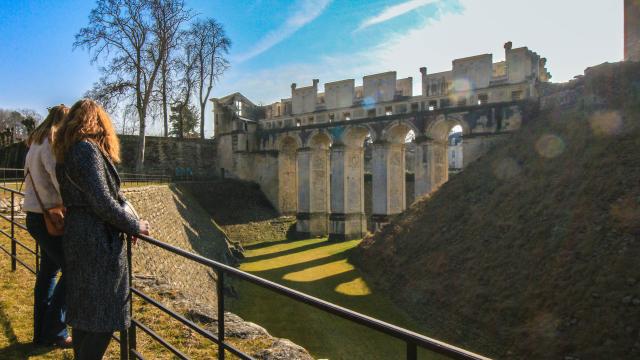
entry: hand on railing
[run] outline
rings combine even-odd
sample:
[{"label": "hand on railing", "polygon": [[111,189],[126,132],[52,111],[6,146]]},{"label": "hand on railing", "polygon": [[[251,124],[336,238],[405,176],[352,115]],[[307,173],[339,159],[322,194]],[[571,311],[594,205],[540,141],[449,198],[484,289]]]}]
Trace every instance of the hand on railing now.
[{"label": "hand on railing", "polygon": [[[149,236],[150,234],[150,226],[149,221],[141,219],[139,222],[139,229],[138,234]],[[139,239],[135,236],[132,236],[132,243],[135,245],[137,243],[137,239]]]}]

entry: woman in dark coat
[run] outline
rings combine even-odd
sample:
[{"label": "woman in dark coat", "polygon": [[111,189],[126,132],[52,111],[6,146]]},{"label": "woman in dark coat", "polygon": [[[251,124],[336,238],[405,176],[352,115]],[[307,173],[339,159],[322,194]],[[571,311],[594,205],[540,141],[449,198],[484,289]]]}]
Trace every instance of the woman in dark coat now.
[{"label": "woman in dark coat", "polygon": [[74,353],[77,360],[100,360],[107,349],[113,332],[126,329],[130,326],[128,266],[124,234],[149,233],[149,222],[139,220],[124,209],[124,198],[120,190],[120,179],[114,164],[119,162],[119,143],[111,122],[105,111],[94,101],[85,99],[78,102],[71,107],[66,123],[57,131],[54,149],[58,165],[56,170],[64,205],[67,209],[63,247],[65,260],[67,313],[65,322],[72,327]]}]

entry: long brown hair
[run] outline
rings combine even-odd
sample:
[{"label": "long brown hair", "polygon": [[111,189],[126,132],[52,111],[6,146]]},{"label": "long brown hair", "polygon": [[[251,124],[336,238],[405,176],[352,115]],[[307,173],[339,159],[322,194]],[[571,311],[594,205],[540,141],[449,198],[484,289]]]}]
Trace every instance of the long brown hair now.
[{"label": "long brown hair", "polygon": [[97,145],[101,151],[115,163],[120,163],[120,144],[111,120],[105,110],[97,103],[93,100],[89,99],[84,99],[75,103],[70,110],[67,119],[63,124],[56,132],[54,144],[54,151],[56,158],[59,163],[64,163],[64,154],[77,142],[85,140],[90,141]]},{"label": "long brown hair", "polygon": [[44,121],[33,130],[26,141],[28,147],[34,144],[41,144],[48,136],[51,143],[52,141],[57,127],[61,125],[63,121],[69,112],[69,108],[62,104],[49,108],[48,114]]}]

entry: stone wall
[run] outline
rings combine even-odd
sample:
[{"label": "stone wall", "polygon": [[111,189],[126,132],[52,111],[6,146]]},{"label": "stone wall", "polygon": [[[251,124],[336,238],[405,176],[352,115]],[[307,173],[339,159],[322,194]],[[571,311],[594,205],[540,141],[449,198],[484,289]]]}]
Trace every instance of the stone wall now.
[{"label": "stone wall", "polygon": [[[180,176],[186,173],[192,178],[207,179],[218,177],[220,173],[217,156],[216,141],[211,139],[185,139],[156,137],[146,136],[145,165],[142,173],[175,176]],[[28,149],[24,143],[17,143],[0,149],[0,167],[17,168],[23,168],[26,155]],[[135,172],[135,159],[137,148],[138,136],[120,135],[122,164],[118,167],[124,172]]]},{"label": "stone wall", "polygon": [[[209,139],[185,139],[158,137],[146,136],[146,143],[144,173],[176,176],[185,173],[192,174],[194,178],[207,179],[217,177],[219,173],[217,162],[215,140]],[[122,160],[121,167],[126,171],[133,171],[135,167],[135,158],[139,136],[120,135]]]},{"label": "stone wall", "polygon": [[23,168],[26,156],[28,149],[23,141],[18,143],[15,143],[0,149],[0,167],[5,168]]},{"label": "stone wall", "polygon": [[[155,246],[139,241],[133,248],[134,281],[137,287],[172,309],[191,319],[195,319],[208,330],[217,335],[217,317],[216,274],[209,268],[172,254]],[[185,250],[196,253],[208,258],[228,263],[227,236],[189,192],[179,186],[173,185],[163,185],[124,189],[125,195],[133,204],[141,217],[150,221],[153,237]],[[296,360],[312,360],[311,356],[306,350],[286,339],[274,337],[258,325],[246,321],[234,314],[225,312],[225,333],[240,349],[255,358],[267,360],[289,359]]]},{"label": "stone wall", "polygon": [[[153,237],[188,251],[197,253],[211,259],[223,261],[227,261],[227,238],[225,234],[193,197],[176,186],[160,185],[125,189],[124,194],[132,203],[142,218],[150,222]],[[215,275],[211,269],[172,254],[155,246],[140,241],[133,249],[133,263],[135,275],[145,277],[150,276],[167,285],[172,290],[179,291],[192,300],[203,303],[215,303],[216,299]]]}]

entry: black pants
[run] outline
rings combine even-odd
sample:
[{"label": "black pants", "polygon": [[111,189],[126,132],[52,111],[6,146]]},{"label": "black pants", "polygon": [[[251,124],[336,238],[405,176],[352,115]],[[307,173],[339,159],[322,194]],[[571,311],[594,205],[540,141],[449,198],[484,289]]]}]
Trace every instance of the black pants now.
[{"label": "black pants", "polygon": [[80,329],[72,328],[74,358],[77,360],[101,360],[108,347],[111,340],[112,333],[106,332],[105,333],[99,332],[88,332]]}]

